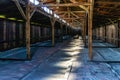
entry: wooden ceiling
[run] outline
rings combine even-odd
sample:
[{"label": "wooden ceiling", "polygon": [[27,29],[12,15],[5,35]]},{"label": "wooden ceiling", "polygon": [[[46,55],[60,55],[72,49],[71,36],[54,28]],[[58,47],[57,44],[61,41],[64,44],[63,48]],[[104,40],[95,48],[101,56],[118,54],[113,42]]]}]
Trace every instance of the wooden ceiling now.
[{"label": "wooden ceiling", "polygon": [[[45,5],[46,6],[59,16],[71,25],[77,27],[82,25],[85,19],[87,20],[87,17],[88,7],[90,4],[89,5],[88,0],[38,0],[42,5],[39,6]],[[113,22],[119,19],[120,19],[120,0],[94,0],[93,15],[93,28],[102,25],[108,24]],[[15,0],[0,0],[0,14],[4,14],[8,16],[9,17],[15,16],[16,18],[16,15],[19,18],[23,17],[18,15],[20,15],[20,13],[14,13],[12,12],[16,12],[14,11],[19,12],[13,1]],[[36,15],[40,15],[38,17],[40,16],[41,18],[41,16],[46,17],[44,16],[48,14],[44,14],[44,13],[41,15],[40,14],[36,12],[37,13],[33,16],[35,16],[35,18],[32,18],[37,20],[42,19],[40,18],[37,19],[37,16]],[[25,2],[25,0],[17,0],[23,2],[21,1]],[[22,8],[24,9],[24,5]],[[45,18],[48,19],[48,17]],[[21,5],[23,5],[22,3]]]},{"label": "wooden ceiling", "polygon": [[[77,25],[81,24],[80,23],[82,24],[84,19],[86,18],[86,12],[88,9],[88,4],[89,6],[88,0],[38,0],[47,6],[62,18],[72,25],[72,24],[76,22]],[[96,27],[102,25],[108,24],[109,22],[113,22],[119,19],[120,17],[120,0],[94,0],[93,16],[93,27]]]},{"label": "wooden ceiling", "polygon": [[94,17],[93,18],[94,26],[100,25],[104,25],[109,23],[110,21],[111,23],[117,21],[120,17],[120,0],[95,0],[94,9],[94,14],[93,12]]},{"label": "wooden ceiling", "polygon": [[59,18],[62,18],[63,19],[71,25],[76,27],[80,26],[83,21],[82,21],[86,15],[85,12],[84,8],[85,9],[87,9],[87,8],[89,4],[87,4],[87,0],[38,0],[41,2],[45,5],[55,13],[61,17]]}]

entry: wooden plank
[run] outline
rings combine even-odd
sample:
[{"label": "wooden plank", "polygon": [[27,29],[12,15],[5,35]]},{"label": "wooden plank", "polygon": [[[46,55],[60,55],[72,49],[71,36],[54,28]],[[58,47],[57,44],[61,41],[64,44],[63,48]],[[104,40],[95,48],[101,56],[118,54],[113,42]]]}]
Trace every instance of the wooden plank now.
[{"label": "wooden plank", "polygon": [[27,59],[31,59],[30,50],[30,2],[31,1],[27,0],[26,11],[26,19],[27,17],[26,22],[26,49]]}]

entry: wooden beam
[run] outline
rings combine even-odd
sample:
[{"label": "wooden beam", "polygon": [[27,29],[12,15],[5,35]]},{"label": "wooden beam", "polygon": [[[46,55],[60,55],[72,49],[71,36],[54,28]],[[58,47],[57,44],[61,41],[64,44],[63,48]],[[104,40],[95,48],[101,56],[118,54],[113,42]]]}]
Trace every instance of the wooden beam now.
[{"label": "wooden beam", "polygon": [[114,1],[109,2],[111,1],[107,2],[109,1],[98,1],[94,3],[101,4],[103,4],[101,5],[105,4],[109,5],[107,4],[111,5],[110,4],[116,5],[120,5],[120,2]]},{"label": "wooden beam", "polygon": [[31,59],[30,48],[30,2],[31,1],[27,0],[26,11],[26,49],[27,59]]},{"label": "wooden beam", "polygon": [[92,60],[92,56],[93,58],[92,53],[92,25],[93,15],[93,0],[88,0],[89,3],[92,4],[92,5],[89,6],[88,15],[88,43],[89,55],[89,59]]},{"label": "wooden beam", "polygon": [[[54,12],[59,14],[62,13],[69,13],[66,11],[56,11]],[[85,11],[70,11],[73,13],[85,13]]]},{"label": "wooden beam", "polygon": [[37,7],[35,7],[30,16],[30,20],[36,11],[37,9]]},{"label": "wooden beam", "polygon": [[[73,6],[77,6],[81,5],[90,6],[90,4],[88,3],[64,3],[62,4],[45,4],[45,6],[50,7],[62,7]],[[43,6],[44,8],[44,5]]]},{"label": "wooden beam", "polygon": [[61,19],[68,20],[80,19],[81,18],[63,18]]},{"label": "wooden beam", "polygon": [[71,13],[74,17],[79,18],[79,16],[72,12]]},{"label": "wooden beam", "polygon": [[14,1],[18,9],[25,20],[26,20],[26,16],[19,2],[17,1],[19,0],[11,0]]},{"label": "wooden beam", "polygon": [[51,16],[47,14],[47,13],[37,9],[36,11],[50,18]]},{"label": "wooden beam", "polygon": [[[86,11],[88,11],[88,9],[83,5],[79,5],[79,7]],[[78,3],[74,0],[69,0],[73,3]]]},{"label": "wooden beam", "polygon": [[114,25],[114,21],[112,21],[109,17],[108,21],[109,19],[110,23]]},{"label": "wooden beam", "polygon": [[79,5],[79,7],[86,11],[89,10],[83,5]]}]

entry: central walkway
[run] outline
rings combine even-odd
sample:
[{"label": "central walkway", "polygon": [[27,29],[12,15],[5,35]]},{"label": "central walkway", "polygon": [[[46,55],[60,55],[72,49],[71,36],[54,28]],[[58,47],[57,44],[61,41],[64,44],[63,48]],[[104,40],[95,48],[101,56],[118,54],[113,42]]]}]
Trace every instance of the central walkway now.
[{"label": "central walkway", "polygon": [[22,79],[23,80],[67,80],[69,76],[70,70],[71,72],[73,62],[76,58],[77,56],[83,48],[84,47],[83,42],[77,39],[75,41],[75,39],[69,42],[68,43],[68,44],[64,46],[59,50],[57,51],[46,60],[41,64],[34,70]]}]

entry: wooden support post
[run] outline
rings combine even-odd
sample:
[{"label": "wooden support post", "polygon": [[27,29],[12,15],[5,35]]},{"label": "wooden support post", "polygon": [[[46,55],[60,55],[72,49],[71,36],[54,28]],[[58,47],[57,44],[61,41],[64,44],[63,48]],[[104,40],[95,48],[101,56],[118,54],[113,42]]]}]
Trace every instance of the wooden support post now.
[{"label": "wooden support post", "polygon": [[[3,29],[3,40],[6,41],[6,21],[4,19],[3,26],[4,24]],[[4,49],[8,48],[7,47],[7,43],[4,43]]]},{"label": "wooden support post", "polygon": [[89,54],[89,58],[91,61],[93,56],[92,55],[92,22],[93,10],[93,0],[88,0],[88,2],[92,5],[89,6],[88,15],[88,26],[89,24],[88,29],[88,44]]},{"label": "wooden support post", "polygon": [[85,20],[83,20],[82,30],[82,34],[83,42],[85,42],[85,29],[84,31],[85,27]]},{"label": "wooden support post", "polygon": [[52,33],[52,45],[54,48],[55,42],[55,29],[54,28],[55,20],[53,16],[50,21],[51,21]]},{"label": "wooden support post", "polygon": [[120,20],[118,20],[118,47],[120,47]]},{"label": "wooden support post", "polygon": [[68,29],[68,34],[70,37],[70,26]]},{"label": "wooden support post", "polygon": [[86,29],[87,25],[86,24],[87,16],[84,20],[84,43],[86,47]]},{"label": "wooden support post", "polygon": [[84,42],[84,24],[80,27],[82,27],[81,32],[82,32],[81,35],[82,33],[82,38]]},{"label": "wooden support post", "polygon": [[96,39],[98,39],[98,28],[96,28]]},{"label": "wooden support post", "polygon": [[26,49],[27,59],[31,59],[30,50],[30,2],[31,1],[27,0],[26,11]]},{"label": "wooden support post", "polygon": [[115,36],[115,44],[118,48],[118,29],[119,29],[118,25],[115,25],[115,33],[116,31]]},{"label": "wooden support post", "polygon": [[66,28],[66,36],[68,32],[67,31],[67,25]]},{"label": "wooden support post", "polygon": [[105,24],[105,43],[107,39],[107,37],[106,26]]},{"label": "wooden support post", "polygon": [[61,21],[60,26],[61,30],[60,28],[61,32],[61,36],[60,34],[61,41],[63,41],[63,25]]},{"label": "wooden support post", "polygon": [[[16,40],[15,32],[16,34],[15,29],[16,25],[14,21],[13,25],[12,29],[13,27],[13,40]],[[13,47],[17,46],[14,44],[17,42],[13,42],[12,46],[13,44]]]}]

